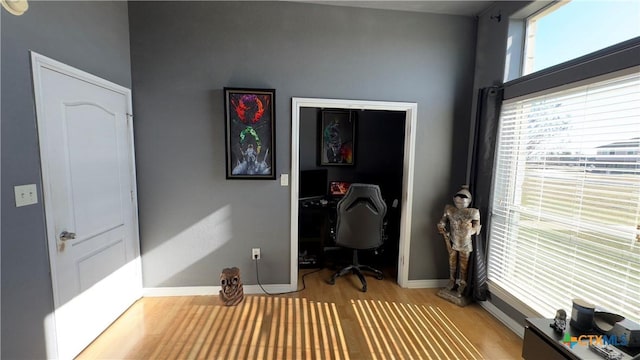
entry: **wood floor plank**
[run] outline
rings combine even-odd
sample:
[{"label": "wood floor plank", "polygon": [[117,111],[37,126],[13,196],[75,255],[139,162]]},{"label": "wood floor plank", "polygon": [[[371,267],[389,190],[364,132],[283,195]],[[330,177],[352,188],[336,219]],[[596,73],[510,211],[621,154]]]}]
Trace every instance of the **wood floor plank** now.
[{"label": "wood floor plank", "polygon": [[436,296],[437,289],[402,289],[392,280],[370,280],[367,293],[361,293],[357,277],[338,278],[334,286],[325,283],[331,272],[325,269],[306,278],[307,289],[298,293],[278,296],[258,295],[246,295],[244,301],[236,306],[222,306],[217,296],[146,298],[139,300],[108,329],[79,355],[78,359],[323,359],[513,359],[520,358],[522,340],[475,303],[461,308]]}]

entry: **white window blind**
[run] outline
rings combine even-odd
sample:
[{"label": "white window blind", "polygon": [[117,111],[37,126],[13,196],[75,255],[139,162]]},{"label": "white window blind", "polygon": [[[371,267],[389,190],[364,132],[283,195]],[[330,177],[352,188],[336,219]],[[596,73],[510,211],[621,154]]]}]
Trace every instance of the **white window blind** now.
[{"label": "white window blind", "polygon": [[488,272],[490,283],[499,287],[545,317],[553,317],[559,308],[570,311],[572,298],[580,298],[640,323],[640,71],[630,74],[540,96],[516,99],[504,103],[501,112],[494,177],[491,222],[489,231]]}]

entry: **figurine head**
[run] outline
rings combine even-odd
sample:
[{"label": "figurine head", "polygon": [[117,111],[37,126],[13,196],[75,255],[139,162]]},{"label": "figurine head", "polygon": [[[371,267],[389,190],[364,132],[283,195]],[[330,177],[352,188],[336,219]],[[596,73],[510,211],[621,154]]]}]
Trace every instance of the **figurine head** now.
[{"label": "figurine head", "polygon": [[221,274],[220,278],[220,282],[223,293],[229,295],[235,293],[239,287],[242,287],[242,284],[240,280],[240,270],[236,266],[232,268],[224,268]]},{"label": "figurine head", "polygon": [[244,296],[243,287],[240,277],[240,270],[236,266],[231,268],[224,268],[220,276],[221,289],[219,293],[220,300],[227,306],[236,305],[242,301]]},{"label": "figurine head", "polygon": [[461,189],[455,195],[453,199],[455,205],[457,209],[467,208],[470,204],[472,200],[472,197],[467,185],[463,185]]}]

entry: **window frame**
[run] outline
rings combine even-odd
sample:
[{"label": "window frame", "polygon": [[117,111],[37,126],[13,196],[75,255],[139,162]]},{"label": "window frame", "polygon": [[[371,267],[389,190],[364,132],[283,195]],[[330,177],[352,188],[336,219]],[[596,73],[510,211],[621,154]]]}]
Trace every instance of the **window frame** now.
[{"label": "window frame", "polygon": [[640,36],[598,51],[536,72],[507,82],[503,85],[504,89],[504,100],[530,95],[538,92],[569,85],[579,81],[587,80],[636,66],[640,64]]},{"label": "window frame", "polygon": [[[574,74],[562,76],[564,81],[545,88],[559,86],[565,83],[589,78],[611,72],[620,70],[637,65],[637,62],[621,60],[625,58],[625,55],[617,56],[611,56],[621,51],[625,52],[630,51],[629,56],[640,56],[640,50],[636,49],[640,43],[640,36],[628,40],[558,64],[523,76],[527,41],[527,22],[531,17],[540,16],[556,9],[565,4],[558,1],[533,1],[528,5],[511,15],[508,20],[508,32],[507,47],[505,53],[504,81],[505,90],[508,86],[556,76],[554,74],[576,67],[587,69],[581,78],[571,80]],[[526,95],[532,92],[539,91],[544,89],[527,89],[513,88],[518,89],[519,93],[511,94],[505,93],[505,99]],[[588,66],[589,61],[596,61],[599,63]],[[598,71],[598,69],[606,70],[611,65],[610,71]]]},{"label": "window frame", "polygon": [[[554,2],[551,2],[532,14],[523,19],[524,33],[524,42],[522,52],[519,77],[528,75],[534,73],[534,71],[527,72],[527,67],[533,66],[533,63],[529,63],[529,58],[527,55],[530,49],[535,46],[535,33],[537,26],[535,23],[540,19],[549,14],[555,11],[569,2],[566,1],[558,1]],[[534,34],[531,33],[532,31],[530,22],[534,21]]]},{"label": "window frame", "polygon": [[506,61],[503,81],[506,82],[522,77],[522,71],[524,63],[527,29],[527,19],[542,11],[546,8],[553,5],[554,1],[534,1],[509,17],[508,26],[508,32],[507,47],[505,57]]}]

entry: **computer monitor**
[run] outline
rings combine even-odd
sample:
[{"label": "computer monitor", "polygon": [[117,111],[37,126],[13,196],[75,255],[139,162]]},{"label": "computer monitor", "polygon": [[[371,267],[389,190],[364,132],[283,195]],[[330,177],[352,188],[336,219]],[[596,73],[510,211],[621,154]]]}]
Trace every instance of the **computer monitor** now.
[{"label": "computer monitor", "polygon": [[323,197],[327,195],[327,183],[328,173],[327,169],[314,169],[310,170],[304,170],[300,171],[299,199],[304,200]]},{"label": "computer monitor", "polygon": [[342,181],[331,181],[329,185],[329,194],[332,196],[344,196],[348,190],[351,184],[350,182]]}]

